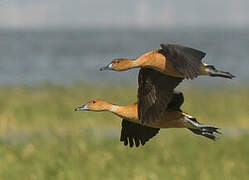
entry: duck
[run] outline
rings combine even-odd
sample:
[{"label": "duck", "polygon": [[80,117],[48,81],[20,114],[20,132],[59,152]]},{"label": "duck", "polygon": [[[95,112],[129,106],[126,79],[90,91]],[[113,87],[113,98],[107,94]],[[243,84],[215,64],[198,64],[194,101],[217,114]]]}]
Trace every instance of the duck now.
[{"label": "duck", "polygon": [[138,103],[136,102],[132,104],[124,106],[116,105],[100,99],[92,99],[87,103],[79,107],[75,108],[75,111],[92,111],[97,112],[108,111],[122,118],[122,127],[121,131],[120,140],[126,147],[129,143],[129,147],[139,147],[140,145],[144,146],[149,140],[159,133],[160,128],[186,128],[191,131],[195,134],[203,136],[208,138],[212,140],[216,140],[216,133],[221,134],[218,128],[214,126],[201,124],[195,118],[181,110],[180,107],[183,103],[184,100],[182,92],[174,92],[170,102],[167,108],[159,121],[142,123],[138,116]]},{"label": "duck", "polygon": [[146,53],[142,55],[135,59],[121,58],[114,59],[107,65],[99,69],[102,71],[105,70],[123,71],[134,68],[141,68],[145,67],[147,68],[151,68],[162,73],[170,76],[184,78],[189,79],[193,79],[201,75],[215,77],[219,77],[231,79],[235,77],[235,76],[228,72],[217,70],[215,66],[206,64],[201,61],[205,57],[206,53],[200,50],[178,44],[161,44],[159,49],[153,50]]}]

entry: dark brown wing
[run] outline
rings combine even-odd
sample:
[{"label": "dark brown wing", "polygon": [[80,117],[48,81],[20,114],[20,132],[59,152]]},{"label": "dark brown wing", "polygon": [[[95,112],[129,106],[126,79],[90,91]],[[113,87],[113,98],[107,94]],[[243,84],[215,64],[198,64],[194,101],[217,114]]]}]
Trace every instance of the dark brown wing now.
[{"label": "dark brown wing", "polygon": [[171,100],[174,88],[184,79],[165,75],[159,72],[152,69],[144,68],[142,68],[139,73],[138,82],[139,86],[137,95],[138,99],[138,118],[143,122],[141,123],[148,122],[154,122],[160,119],[161,115],[167,108],[168,104]]},{"label": "dark brown wing", "polygon": [[141,145],[139,144],[143,145],[158,133],[160,129],[158,128],[154,128],[145,126],[135,123],[129,121],[125,119],[123,119],[122,122],[122,127],[120,139],[121,142],[124,142],[125,147],[126,146],[129,144],[130,148],[131,147],[135,146],[133,145],[135,144],[137,148],[138,147]]},{"label": "dark brown wing", "polygon": [[170,102],[169,103],[167,109],[178,111],[182,111],[181,110],[180,108],[184,101],[184,97],[182,92],[178,91],[174,91],[173,94],[173,95]]},{"label": "dark brown wing", "polygon": [[160,45],[162,48],[159,52],[166,56],[167,59],[172,63],[176,70],[180,72],[185,78],[190,79],[197,77],[200,70],[201,59],[205,56],[205,53],[201,51],[189,47],[185,47],[177,44],[162,44]]}]

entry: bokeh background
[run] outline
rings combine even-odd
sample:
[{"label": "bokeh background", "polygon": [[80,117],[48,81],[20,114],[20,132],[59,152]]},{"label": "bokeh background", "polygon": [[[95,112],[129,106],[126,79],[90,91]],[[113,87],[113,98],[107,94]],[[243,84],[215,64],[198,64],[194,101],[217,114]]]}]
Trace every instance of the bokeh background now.
[{"label": "bokeh background", "polygon": [[[199,1],[195,0],[181,1],[160,0],[152,1],[147,0],[127,1],[103,0],[76,0],[72,1],[60,0],[0,0],[0,179],[137,179],[249,179],[249,113],[249,73],[248,69],[249,39],[249,0],[219,0]],[[136,101],[137,69],[121,72],[100,72],[99,68],[106,64],[112,59],[120,57],[135,58],[150,50],[158,48],[160,43],[172,43],[172,42],[194,47],[207,53],[204,61],[237,76],[234,80],[204,77],[191,81],[186,80],[177,88],[185,93],[185,103],[182,109],[196,117],[200,122],[221,127],[223,133],[218,141],[214,142],[182,129],[169,129],[163,130],[143,147],[131,149],[122,145],[119,141],[121,119],[109,113],[73,112],[74,108],[83,104],[92,98],[101,98],[120,105],[130,104]]]}]

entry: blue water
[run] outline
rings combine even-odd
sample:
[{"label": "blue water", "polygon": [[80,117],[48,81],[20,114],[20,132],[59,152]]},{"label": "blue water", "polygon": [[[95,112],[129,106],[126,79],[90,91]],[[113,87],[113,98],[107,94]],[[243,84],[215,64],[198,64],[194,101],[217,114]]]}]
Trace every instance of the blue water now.
[{"label": "blue water", "polygon": [[[231,72],[237,76],[236,82],[249,84],[249,57],[249,29],[208,29],[202,28],[196,29],[192,28],[177,28],[173,29],[154,29],[149,30],[135,29],[131,30],[125,29],[116,29],[100,30],[96,29],[78,30],[0,30],[0,86],[16,84],[36,85],[48,82],[58,84],[72,84],[76,82],[85,81],[95,83],[105,82],[112,83],[127,82],[136,83],[137,70],[132,70],[125,72],[100,72],[99,68],[108,63],[111,59],[121,57],[135,58],[147,51],[158,48],[160,43],[170,43],[174,42],[200,49],[208,54],[204,61],[210,64],[214,64],[217,68]],[[215,80],[211,80],[215,83],[227,83],[227,81]],[[210,78],[205,78],[204,84],[211,82]],[[203,80],[195,80],[195,83],[203,83]]]}]

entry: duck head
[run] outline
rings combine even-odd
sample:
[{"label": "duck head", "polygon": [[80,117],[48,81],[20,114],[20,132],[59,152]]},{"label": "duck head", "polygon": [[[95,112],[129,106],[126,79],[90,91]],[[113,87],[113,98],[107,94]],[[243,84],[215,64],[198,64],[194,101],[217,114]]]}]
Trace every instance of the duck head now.
[{"label": "duck head", "polygon": [[107,102],[99,99],[94,99],[90,100],[87,104],[82,105],[82,106],[75,109],[75,111],[104,111],[109,110],[110,106],[111,105]]},{"label": "duck head", "polygon": [[100,71],[108,70],[121,71],[122,71],[133,68],[134,62],[134,60],[133,59],[119,58],[120,59],[115,59],[111,61],[108,65],[101,68],[100,67]]}]

